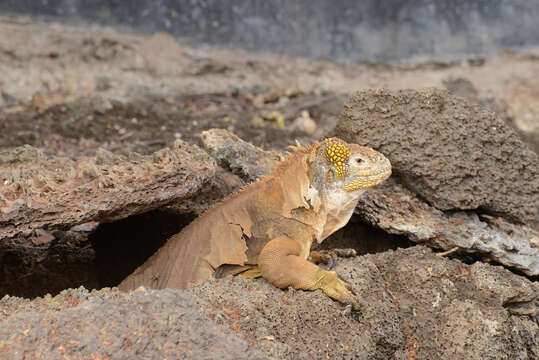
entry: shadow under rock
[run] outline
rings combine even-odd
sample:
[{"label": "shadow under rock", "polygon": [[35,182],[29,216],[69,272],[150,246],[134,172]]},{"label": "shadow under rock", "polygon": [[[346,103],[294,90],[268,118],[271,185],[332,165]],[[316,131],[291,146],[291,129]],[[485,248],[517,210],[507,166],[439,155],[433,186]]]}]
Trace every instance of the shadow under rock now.
[{"label": "shadow under rock", "polygon": [[100,287],[111,287],[116,286],[127,276],[143,263],[164,244],[169,237],[177,233],[194,219],[194,215],[179,214],[166,209],[160,209],[150,212],[130,217],[116,222],[103,224],[98,227],[94,233],[90,235],[90,240],[95,252],[95,263],[98,274],[98,280]]}]

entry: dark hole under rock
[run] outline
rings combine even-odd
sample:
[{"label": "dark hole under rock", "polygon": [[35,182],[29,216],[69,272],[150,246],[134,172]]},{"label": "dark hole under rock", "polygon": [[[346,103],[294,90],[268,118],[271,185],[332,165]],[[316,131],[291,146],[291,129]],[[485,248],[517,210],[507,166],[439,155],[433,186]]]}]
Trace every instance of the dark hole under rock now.
[{"label": "dark hole under rock", "polygon": [[178,232],[194,219],[193,215],[180,214],[163,209],[150,212],[130,217],[116,222],[103,224],[98,227],[95,232],[90,235],[90,240],[95,251],[95,264],[100,287],[110,287],[118,285],[122,280],[144,262],[164,244],[169,237]]},{"label": "dark hole under rock", "polygon": [[67,288],[76,288],[82,286],[88,289],[98,289],[117,285],[120,281],[148,258],[171,236],[192,220],[194,216],[160,209],[110,223],[101,224],[93,233],[70,231],[54,231],[54,240],[45,246],[18,246],[7,243],[0,244],[0,297],[7,295],[32,298],[48,294],[55,295]]},{"label": "dark hole under rock", "polygon": [[0,297],[7,294],[15,296],[30,298],[41,296],[47,293],[55,294],[68,287],[76,287],[83,285],[89,288],[97,286],[95,279],[93,262],[94,252],[90,245],[81,240],[81,235],[70,231],[54,231],[55,240],[44,246],[28,246],[22,242],[16,241],[0,244]]},{"label": "dark hole under rock", "polygon": [[364,223],[356,216],[352,216],[348,224],[343,228],[333,234],[320,244],[313,244],[312,250],[322,250],[336,248],[352,248],[356,250],[358,255],[371,254],[399,248],[406,248],[416,245],[405,237],[406,236],[389,234],[380,229],[372,227]]}]

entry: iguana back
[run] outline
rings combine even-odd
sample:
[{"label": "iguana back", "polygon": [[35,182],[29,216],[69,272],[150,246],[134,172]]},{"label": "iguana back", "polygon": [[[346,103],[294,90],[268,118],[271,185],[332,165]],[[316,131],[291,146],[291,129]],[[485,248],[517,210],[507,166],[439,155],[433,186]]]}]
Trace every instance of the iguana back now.
[{"label": "iguana back", "polygon": [[242,266],[247,264],[256,265],[259,252],[272,238],[285,234],[293,235],[307,241],[312,241],[312,230],[309,225],[296,220],[291,215],[292,209],[307,205],[301,194],[306,193],[309,183],[308,174],[307,148],[303,148],[282,164],[272,175],[249,185],[238,193],[231,195],[197,218],[180,232],[174,235],[153,255],[122,282],[119,286],[123,291],[141,286],[157,289],[168,288],[186,288],[189,282],[199,284],[211,276],[218,267],[225,264]]}]

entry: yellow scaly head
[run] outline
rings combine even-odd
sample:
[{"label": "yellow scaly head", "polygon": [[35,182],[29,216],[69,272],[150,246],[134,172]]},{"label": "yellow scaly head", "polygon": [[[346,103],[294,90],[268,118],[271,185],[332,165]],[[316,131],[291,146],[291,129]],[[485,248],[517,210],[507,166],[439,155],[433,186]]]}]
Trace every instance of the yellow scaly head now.
[{"label": "yellow scaly head", "polygon": [[335,138],[329,138],[324,140],[323,149],[325,158],[328,162],[334,169],[336,178],[341,180],[345,178],[348,172],[348,163],[350,156],[350,151],[345,143],[339,139]]},{"label": "yellow scaly head", "polygon": [[319,154],[323,157],[325,162],[330,169],[326,176],[325,182],[327,186],[331,183],[341,183],[344,190],[351,191],[362,190],[376,185],[382,182],[391,175],[391,165],[388,159],[380,153],[368,147],[364,147],[356,144],[349,144],[337,138],[329,138],[324,140],[321,145]]}]

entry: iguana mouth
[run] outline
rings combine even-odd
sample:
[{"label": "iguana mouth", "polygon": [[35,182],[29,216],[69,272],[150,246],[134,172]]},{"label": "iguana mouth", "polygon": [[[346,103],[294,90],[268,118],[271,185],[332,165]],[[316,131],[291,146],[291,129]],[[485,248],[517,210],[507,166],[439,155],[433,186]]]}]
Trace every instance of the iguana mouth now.
[{"label": "iguana mouth", "polygon": [[376,164],[380,163],[376,167],[369,169],[369,171],[365,173],[360,173],[349,180],[345,183],[344,188],[347,191],[353,191],[357,190],[364,189],[377,185],[381,183],[391,176],[392,168],[389,160],[382,155],[381,154]]}]

